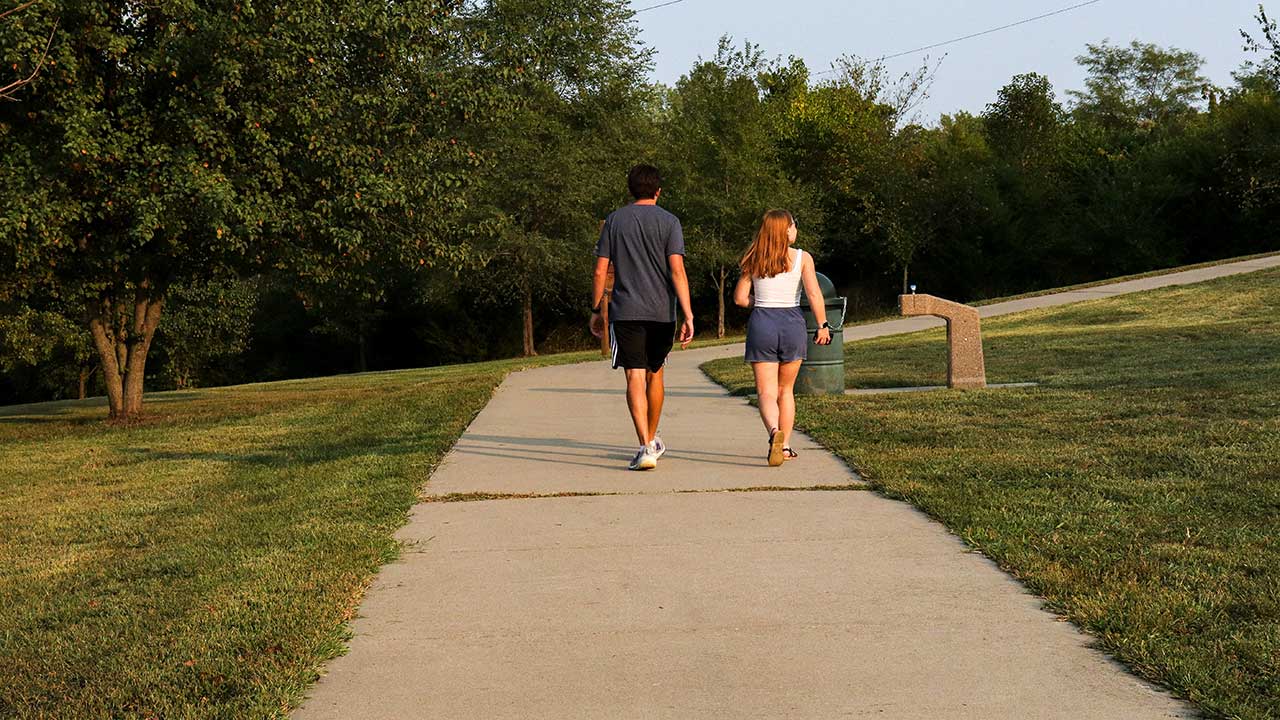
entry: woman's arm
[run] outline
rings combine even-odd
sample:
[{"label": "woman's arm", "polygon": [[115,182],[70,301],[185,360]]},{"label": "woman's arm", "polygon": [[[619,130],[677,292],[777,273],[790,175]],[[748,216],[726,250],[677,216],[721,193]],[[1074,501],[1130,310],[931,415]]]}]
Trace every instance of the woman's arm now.
[{"label": "woman's arm", "polygon": [[735,287],[734,294],[734,301],[737,306],[745,308],[750,308],[752,303],[751,294],[752,284],[749,276],[743,275],[739,279]]},{"label": "woman's arm", "polygon": [[810,306],[820,328],[816,335],[815,342],[820,345],[828,345],[831,341],[830,330],[820,327],[827,322],[825,310],[825,300],[816,277],[816,272],[812,257],[809,253],[804,253],[802,264],[802,283]]}]

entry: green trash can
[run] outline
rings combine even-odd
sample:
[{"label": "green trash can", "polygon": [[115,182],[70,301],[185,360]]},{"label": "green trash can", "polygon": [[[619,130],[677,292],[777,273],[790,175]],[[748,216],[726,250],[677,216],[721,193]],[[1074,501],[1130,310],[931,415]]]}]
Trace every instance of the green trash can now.
[{"label": "green trash can", "polygon": [[807,395],[844,394],[845,382],[842,327],[847,307],[847,298],[838,297],[834,284],[823,273],[816,273],[824,297],[827,320],[831,327],[832,344],[824,346],[815,344],[814,337],[819,325],[808,301],[807,295],[801,294],[801,308],[804,314],[809,340],[807,359],[802,363],[796,382],[795,393]]}]

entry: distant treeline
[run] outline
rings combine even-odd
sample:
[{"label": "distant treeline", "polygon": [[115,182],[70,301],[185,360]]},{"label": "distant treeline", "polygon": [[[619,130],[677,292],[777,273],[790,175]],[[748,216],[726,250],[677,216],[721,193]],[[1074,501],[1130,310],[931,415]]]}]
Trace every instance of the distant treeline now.
[{"label": "distant treeline", "polygon": [[166,389],[461,362],[591,346],[585,327],[592,248],[601,218],[626,200],[625,170],[636,161],[656,163],[665,179],[661,202],[683,219],[699,331],[717,333],[742,325],[744,315],[724,303],[741,252],[765,209],[782,206],[796,214],[801,241],[862,316],[882,311],[908,283],[934,294],[967,301],[1280,248],[1280,50],[1274,23],[1262,9],[1243,41],[1256,55],[1227,88],[1211,85],[1195,52],[1140,43],[1087,45],[1079,58],[1088,80],[1062,104],[1047,77],[1015,76],[982,113],[918,117],[937,65],[894,78],[880,65],[850,55],[825,74],[726,39],[670,88],[646,81],[651,59],[624,0],[417,0],[393,6],[366,0],[304,10],[206,7],[180,17],[109,13],[87,0],[29,7],[0,21],[0,61],[24,79],[0,106],[1,206],[0,211],[0,404],[108,393],[114,418],[138,413],[143,389]]}]

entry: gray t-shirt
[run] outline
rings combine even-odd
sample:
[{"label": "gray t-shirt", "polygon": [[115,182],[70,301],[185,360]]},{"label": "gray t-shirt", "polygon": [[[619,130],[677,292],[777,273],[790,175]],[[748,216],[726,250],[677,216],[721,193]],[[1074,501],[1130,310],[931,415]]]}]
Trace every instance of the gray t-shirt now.
[{"label": "gray t-shirt", "polygon": [[632,204],[614,211],[606,219],[596,250],[596,256],[610,259],[615,269],[615,283],[609,306],[610,320],[676,322],[676,300],[668,257],[672,255],[684,255],[684,242],[680,222],[673,214],[658,206]]}]

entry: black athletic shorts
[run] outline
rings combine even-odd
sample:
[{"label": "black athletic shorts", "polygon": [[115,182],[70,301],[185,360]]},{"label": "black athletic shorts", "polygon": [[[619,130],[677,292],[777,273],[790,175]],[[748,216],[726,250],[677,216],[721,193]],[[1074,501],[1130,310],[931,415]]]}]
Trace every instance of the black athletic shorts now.
[{"label": "black athletic shorts", "polygon": [[613,368],[637,369],[644,368],[651,372],[658,372],[664,365],[674,343],[675,333],[675,322],[637,321],[615,321],[610,323],[610,337]]}]

